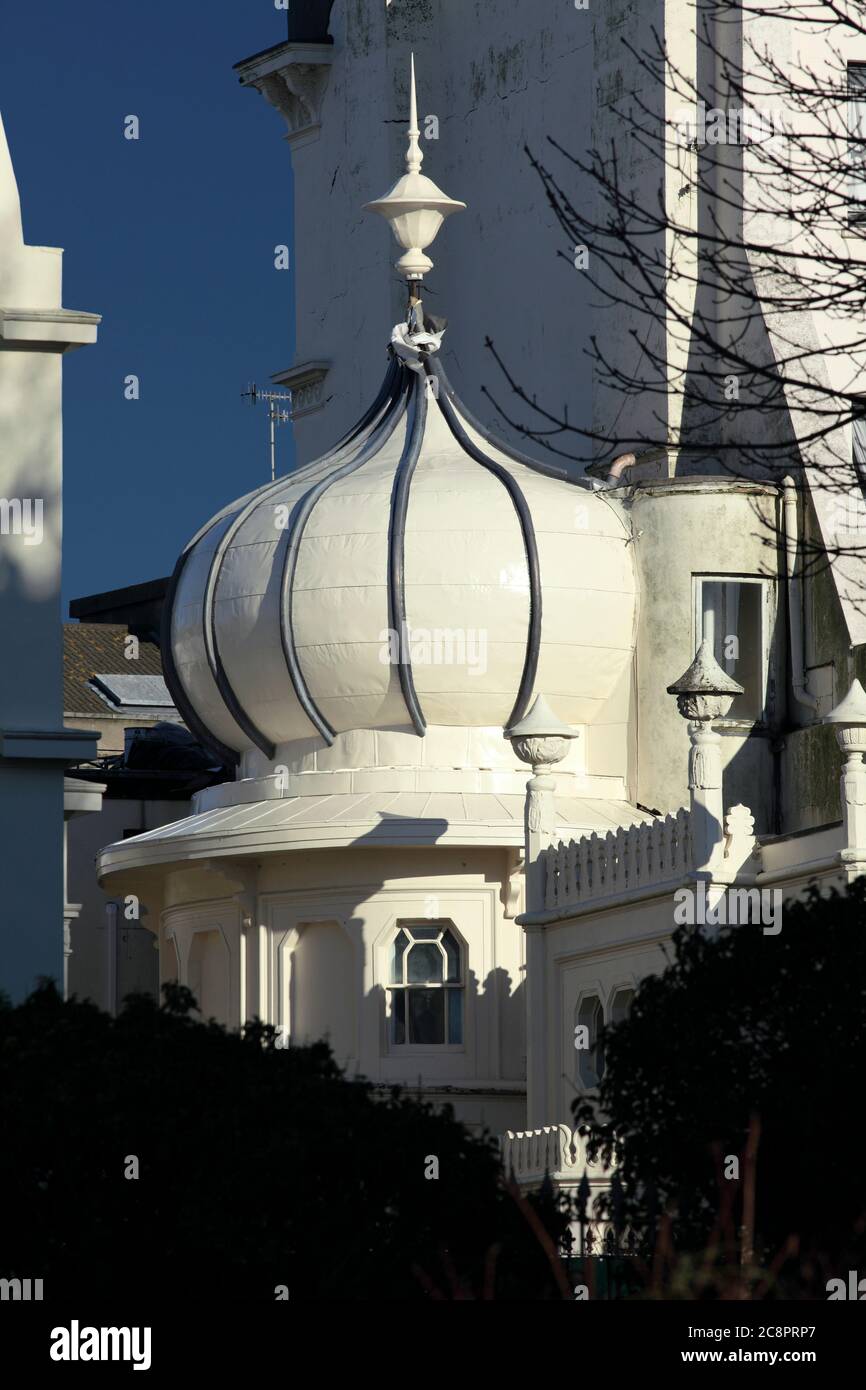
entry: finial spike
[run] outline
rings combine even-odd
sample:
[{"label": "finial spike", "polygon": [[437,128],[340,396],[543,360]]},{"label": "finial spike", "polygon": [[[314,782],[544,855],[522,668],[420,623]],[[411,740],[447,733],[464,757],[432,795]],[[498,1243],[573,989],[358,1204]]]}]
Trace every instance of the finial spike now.
[{"label": "finial spike", "polygon": [[420,281],[433,264],[424,249],[432,243],[446,217],[466,207],[465,203],[449,198],[425,175],[420,172],[423,155],[420,148],[414,58],[412,53],[410,63],[410,118],[406,159],[406,171],[385,196],[365,205],[365,209],[382,215],[391,225],[397,242],[404,248],[404,253],[396,263],[396,267],[410,283]]},{"label": "finial spike", "polygon": [[414,52],[410,56],[410,112],[408,136],[409,142],[406,158],[406,167],[408,173],[416,173],[420,171],[423,158],[419,143],[420,131],[418,124],[416,85],[414,63]]},{"label": "finial spike", "polygon": [[0,240],[4,253],[9,253],[23,245],[23,232],[20,199],[16,178],[1,115],[0,118]]}]

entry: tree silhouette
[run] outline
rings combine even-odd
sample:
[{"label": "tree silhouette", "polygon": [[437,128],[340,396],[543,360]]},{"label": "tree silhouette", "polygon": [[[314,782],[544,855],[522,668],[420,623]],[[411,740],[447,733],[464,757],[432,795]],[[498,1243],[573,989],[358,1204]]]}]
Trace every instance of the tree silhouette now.
[{"label": "tree silhouette", "polygon": [[[505,1298],[562,1298],[570,1295],[557,1249],[566,1222],[555,1201],[529,1202],[501,1175],[494,1142],[472,1136],[450,1113],[341,1075],[326,1044],[279,1048],[272,1028],[254,1021],[242,1035],[193,1019],[194,998],[182,987],[167,988],[162,1008],[148,997],[130,997],[116,1020],[85,1001],[63,1002],[48,984],[16,1008],[0,1003],[0,1077],[4,1138],[0,1151],[0,1180],[5,1197],[0,1247],[0,1274],[6,1278],[42,1278],[46,1301],[88,1294],[95,1298],[213,1300],[270,1301],[281,1287],[291,1300]],[[431,1155],[438,1159],[438,1178],[425,1177]]]},{"label": "tree silhouette", "polygon": [[[557,254],[593,287],[596,324],[583,358],[594,379],[594,419],[575,419],[546,399],[540,382],[518,381],[490,338],[488,345],[510,391],[487,391],[498,412],[544,452],[606,469],[617,456],[674,453],[677,473],[727,473],[777,482],[790,473],[821,504],[821,538],[805,541],[804,571],[839,563],[860,607],[866,602],[861,564],[866,547],[866,507],[857,484],[866,478],[866,62],[851,62],[866,37],[866,15],[861,0],[694,0],[683,16],[691,31],[676,48],[646,24],[625,25],[597,43],[607,82],[598,72],[597,129],[590,149],[549,136],[543,147],[526,150],[564,237]],[[602,44],[617,45],[617,66]]]},{"label": "tree silhouette", "polygon": [[826,1298],[826,1281],[866,1262],[866,1135],[856,1119],[857,1097],[866,1057],[866,879],[860,878],[847,893],[822,897],[813,889],[807,902],[786,906],[779,936],[764,936],[759,925],[725,928],[715,936],[681,926],[674,935],[674,957],[660,975],[642,981],[627,1019],[605,1030],[606,1069],[596,1098],[575,1101],[575,1119],[591,1130],[591,1147],[614,1163],[621,1190],[622,1218],[641,1233],[649,1257],[663,1247],[705,1265],[706,1289],[718,1293],[720,1270],[735,1271],[751,1292]]}]

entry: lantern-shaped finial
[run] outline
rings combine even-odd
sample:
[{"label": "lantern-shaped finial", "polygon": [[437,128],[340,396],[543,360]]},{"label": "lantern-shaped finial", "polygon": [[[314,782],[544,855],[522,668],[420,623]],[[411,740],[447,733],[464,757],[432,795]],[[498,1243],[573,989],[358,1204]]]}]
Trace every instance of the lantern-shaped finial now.
[{"label": "lantern-shaped finial", "polygon": [[426,176],[420,172],[423,156],[420,148],[414,63],[413,54],[410,72],[410,120],[406,158],[406,172],[384,197],[365,205],[365,210],[377,212],[389,222],[399,245],[404,248],[404,253],[396,263],[396,267],[408,281],[420,281],[434,264],[424,251],[434,240],[445,218],[454,212],[465,209],[466,204],[448,197]]}]

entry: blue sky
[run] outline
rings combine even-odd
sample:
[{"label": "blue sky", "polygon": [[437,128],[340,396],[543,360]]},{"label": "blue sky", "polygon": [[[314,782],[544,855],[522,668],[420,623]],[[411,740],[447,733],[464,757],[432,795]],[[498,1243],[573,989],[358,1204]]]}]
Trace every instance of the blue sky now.
[{"label": "blue sky", "polygon": [[[113,0],[40,0],[40,4],[6,4],[0,19],[0,104],[18,179],[27,243],[64,246],[64,306],[103,314],[98,344],[66,356],[64,370],[64,618],[69,599],[169,574],[182,545],[219,506],[269,478],[266,413],[239,400],[250,379],[269,386],[270,374],[293,363],[292,273],[274,269],[274,245],[291,242],[292,175],[282,119],[257,93],[241,88],[231,65],[285,37],[285,15],[268,0],[210,0],[208,5],[162,0],[133,5]],[[291,464],[290,429],[281,429],[279,470]],[[124,118],[131,113],[140,117],[140,140],[124,139]],[[140,376],[140,401],[124,400],[124,377]]]}]

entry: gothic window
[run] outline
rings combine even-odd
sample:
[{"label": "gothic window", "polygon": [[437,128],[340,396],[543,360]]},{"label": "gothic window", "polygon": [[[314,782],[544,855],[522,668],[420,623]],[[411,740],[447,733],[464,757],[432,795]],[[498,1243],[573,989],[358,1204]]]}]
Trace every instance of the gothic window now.
[{"label": "gothic window", "polygon": [[587,1030],[585,1035],[581,1034],[579,1041],[586,1037],[589,1046],[576,1048],[577,1066],[577,1079],[587,1090],[596,1087],[603,1078],[605,1066],[603,1045],[601,1039],[604,1022],[602,1002],[596,995],[584,997],[578,1008],[576,1018],[577,1025]]},{"label": "gothic window", "polygon": [[390,966],[391,1044],[417,1046],[462,1045],[464,1021],[463,959],[461,948],[448,923],[418,925],[401,925],[394,940]]},{"label": "gothic window", "polygon": [[866,222],[866,63],[850,63],[847,68],[848,80],[848,113],[849,163],[851,170],[849,189],[850,202],[849,209],[849,221],[857,223]]},{"label": "gothic window", "polygon": [[861,399],[855,405],[852,412],[852,459],[862,487],[866,488],[866,400]]},{"label": "gothic window", "polygon": [[700,640],[709,639],[716,660],[725,672],[745,688],[743,695],[734,697],[728,718],[757,721],[765,716],[768,655],[766,650],[765,585],[758,579],[702,577],[697,579],[697,629]]},{"label": "gothic window", "polygon": [[635,992],[631,987],[618,990],[615,994],[611,1003],[610,1012],[610,1023],[616,1025],[627,1017]]}]

